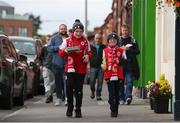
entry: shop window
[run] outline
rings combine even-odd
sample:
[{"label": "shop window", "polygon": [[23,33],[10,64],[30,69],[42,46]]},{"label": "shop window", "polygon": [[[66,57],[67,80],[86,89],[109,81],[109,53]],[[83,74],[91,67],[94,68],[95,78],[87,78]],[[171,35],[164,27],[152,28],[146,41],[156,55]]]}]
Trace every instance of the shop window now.
[{"label": "shop window", "polygon": [[19,36],[23,36],[27,37],[28,35],[28,29],[25,27],[20,27],[19,30]]}]

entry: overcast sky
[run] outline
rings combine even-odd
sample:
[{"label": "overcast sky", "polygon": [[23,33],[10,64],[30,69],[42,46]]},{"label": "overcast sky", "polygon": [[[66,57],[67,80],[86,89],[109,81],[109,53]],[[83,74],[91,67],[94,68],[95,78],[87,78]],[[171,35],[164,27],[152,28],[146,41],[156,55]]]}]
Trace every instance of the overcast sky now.
[{"label": "overcast sky", "polygon": [[[41,25],[41,29],[39,32],[42,34],[46,34],[50,33],[50,34],[58,30],[58,24],[63,23],[67,24],[68,28],[71,28],[73,23],[76,18],[78,18],[82,21],[83,25],[85,21],[85,0],[2,0],[4,1],[11,5],[15,7],[15,13],[19,14],[30,13],[34,14],[36,16],[40,15],[43,23]],[[89,23],[88,30],[93,30],[93,28],[97,26],[101,26],[104,22],[104,20],[111,11],[112,1],[114,0],[88,0],[88,19]]]}]

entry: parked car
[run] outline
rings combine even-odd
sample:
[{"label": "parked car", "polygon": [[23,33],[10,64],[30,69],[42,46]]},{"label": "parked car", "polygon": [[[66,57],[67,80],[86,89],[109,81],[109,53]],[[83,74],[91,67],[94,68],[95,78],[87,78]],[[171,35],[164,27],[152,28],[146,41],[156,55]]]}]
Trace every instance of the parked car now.
[{"label": "parked car", "polygon": [[15,105],[20,105],[20,106],[24,105],[25,92],[26,82],[26,75],[24,70],[24,66],[18,61],[20,60],[15,48],[12,43],[6,35],[2,34],[0,34],[0,107],[7,109],[11,109],[13,107],[13,103]]},{"label": "parked car", "polygon": [[[26,56],[22,55],[20,55],[20,63],[24,65],[24,70],[26,73],[26,91],[25,89],[26,93],[26,97],[29,98],[33,98],[34,94],[34,78],[35,74],[33,70],[33,67],[28,65],[27,58]],[[19,55],[19,52],[18,53]]]},{"label": "parked car", "polygon": [[[38,60],[36,59],[38,58],[40,54],[42,49],[42,45],[41,40],[32,38],[30,37],[13,36],[9,36],[10,39],[13,43],[16,49],[18,49],[20,54],[25,55],[27,58],[28,65],[31,66],[34,73],[34,77],[32,78],[33,77],[27,76],[31,78],[32,81],[33,79],[33,89],[32,87],[34,94],[35,95],[40,94],[44,94],[44,85],[42,75],[40,71],[40,64]],[[29,71],[31,74],[33,73]]]}]

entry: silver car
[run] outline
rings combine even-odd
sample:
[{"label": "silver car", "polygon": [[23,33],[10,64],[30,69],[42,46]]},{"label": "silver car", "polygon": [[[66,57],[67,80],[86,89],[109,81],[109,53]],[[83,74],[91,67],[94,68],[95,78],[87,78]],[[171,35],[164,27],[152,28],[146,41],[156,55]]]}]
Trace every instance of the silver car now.
[{"label": "silver car", "polygon": [[40,70],[40,65],[37,59],[41,52],[42,46],[41,41],[30,37],[10,36],[9,36],[10,39],[14,45],[17,50],[19,50],[19,53],[26,56],[27,58],[27,63],[29,67],[28,71],[27,69],[27,73],[28,79],[27,77],[28,82],[27,91],[28,95],[34,96],[33,95],[41,94],[41,92],[44,92],[44,86],[42,76]]}]

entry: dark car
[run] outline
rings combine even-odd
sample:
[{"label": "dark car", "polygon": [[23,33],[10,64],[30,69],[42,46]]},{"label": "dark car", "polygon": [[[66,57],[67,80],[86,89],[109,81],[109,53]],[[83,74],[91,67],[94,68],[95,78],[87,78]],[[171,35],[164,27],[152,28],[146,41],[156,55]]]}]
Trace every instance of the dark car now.
[{"label": "dark car", "polygon": [[0,34],[0,106],[3,108],[7,109],[11,109],[13,106],[13,104],[22,106],[23,104],[24,106],[24,99],[26,95],[25,92],[26,75],[24,70],[23,68],[24,66],[18,61],[20,60],[15,48],[12,43],[6,35],[2,34]]},{"label": "dark car", "polygon": [[[30,37],[13,36],[9,36],[10,39],[13,43],[16,49],[19,50],[19,53],[26,56],[27,57],[27,61],[29,66],[32,67],[33,73],[34,71],[34,76],[33,78],[29,76],[29,80],[33,80],[33,89],[32,87],[34,94],[34,95],[41,94],[45,93],[44,92],[44,86],[41,72],[40,71],[40,64],[38,60],[37,59],[39,56],[41,52],[42,46],[41,40],[32,38]],[[30,70],[29,72],[32,74],[33,74]]]}]

